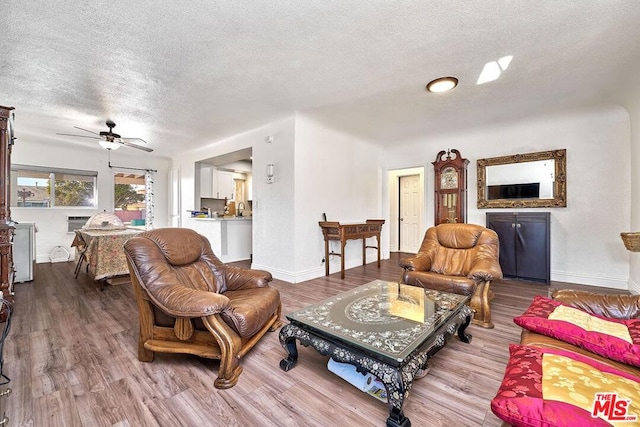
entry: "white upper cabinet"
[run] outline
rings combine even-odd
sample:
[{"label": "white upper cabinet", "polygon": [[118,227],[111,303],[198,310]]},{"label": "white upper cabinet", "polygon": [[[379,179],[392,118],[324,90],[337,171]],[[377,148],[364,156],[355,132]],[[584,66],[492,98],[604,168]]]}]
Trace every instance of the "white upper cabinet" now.
[{"label": "white upper cabinet", "polygon": [[222,199],[226,198],[230,200],[234,200],[234,180],[232,172],[222,171],[217,171],[217,198]]},{"label": "white upper cabinet", "polygon": [[215,170],[213,167],[201,165],[200,168],[200,197],[205,198],[215,198],[214,179],[214,174]]}]

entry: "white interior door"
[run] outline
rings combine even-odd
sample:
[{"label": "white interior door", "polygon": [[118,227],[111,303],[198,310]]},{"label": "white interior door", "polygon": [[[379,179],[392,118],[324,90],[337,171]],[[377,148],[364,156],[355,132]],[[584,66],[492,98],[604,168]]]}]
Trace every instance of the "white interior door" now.
[{"label": "white interior door", "polygon": [[409,175],[407,176],[401,176],[399,180],[400,194],[400,243],[399,247],[401,252],[417,253],[420,243],[419,221],[420,211],[420,179],[419,175]]}]

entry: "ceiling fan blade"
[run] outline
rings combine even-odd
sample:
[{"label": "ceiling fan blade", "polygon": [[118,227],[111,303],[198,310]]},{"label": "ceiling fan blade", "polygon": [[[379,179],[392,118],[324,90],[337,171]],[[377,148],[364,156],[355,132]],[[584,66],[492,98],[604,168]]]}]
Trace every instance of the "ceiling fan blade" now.
[{"label": "ceiling fan blade", "polygon": [[98,137],[83,135],[72,134],[60,133],[56,133],[57,135],[68,136],[79,137],[86,138],[95,139],[99,140],[103,138],[99,137]]},{"label": "ceiling fan blade", "polygon": [[99,133],[94,132],[80,127],[74,126],[74,128],[87,132],[97,135],[99,135]]},{"label": "ceiling fan blade", "polygon": [[125,146],[126,146],[139,149],[147,152],[151,152],[154,150],[143,146],[141,146],[134,144],[121,140],[118,141],[115,142],[117,142]]},{"label": "ceiling fan blade", "polygon": [[148,143],[144,140],[140,138],[134,138],[124,137],[119,138],[124,141],[125,139],[128,142],[139,141],[145,144],[147,144]]}]

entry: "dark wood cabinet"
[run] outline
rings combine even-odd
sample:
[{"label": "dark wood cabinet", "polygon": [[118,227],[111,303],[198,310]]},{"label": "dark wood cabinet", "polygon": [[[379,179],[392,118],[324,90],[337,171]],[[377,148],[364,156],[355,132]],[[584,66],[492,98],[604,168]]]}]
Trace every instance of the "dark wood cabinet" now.
[{"label": "dark wood cabinet", "polygon": [[[5,300],[12,302],[14,271],[12,259],[12,241],[14,229],[14,224],[11,219],[10,202],[10,185],[11,153],[13,141],[12,112],[13,108],[0,106],[0,295]],[[0,312],[0,321],[5,321],[8,314],[4,306]]]},{"label": "dark wood cabinet", "polygon": [[486,226],[498,234],[500,245],[499,262],[505,277],[517,278],[550,284],[550,214],[546,212],[539,213],[531,212],[509,212],[507,213],[486,213]]},{"label": "dark wood cabinet", "polygon": [[14,272],[12,250],[12,243],[15,225],[11,219],[10,202],[11,187],[10,183],[11,153],[13,141],[12,114],[13,108],[0,106],[0,323],[0,381],[0,425],[7,425],[9,420],[5,416],[6,401],[12,390],[6,386],[10,381],[3,371],[4,357],[2,350],[9,331],[9,319],[13,302],[13,290]]}]

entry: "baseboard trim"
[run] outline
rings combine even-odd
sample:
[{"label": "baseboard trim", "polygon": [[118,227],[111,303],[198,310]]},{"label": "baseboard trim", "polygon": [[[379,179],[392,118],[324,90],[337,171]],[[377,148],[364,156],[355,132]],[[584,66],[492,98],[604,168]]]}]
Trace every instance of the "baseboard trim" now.
[{"label": "baseboard trim", "polygon": [[[311,269],[295,272],[279,269],[254,263],[251,266],[252,269],[262,269],[270,272],[275,279],[294,284],[321,277],[325,275],[325,267],[324,265]],[[338,256],[337,259],[330,261],[330,274],[340,273],[340,260]],[[345,271],[351,268],[362,266],[362,258],[358,259],[348,260],[345,264]],[[371,263],[376,262],[377,260],[369,262]],[[381,259],[389,259],[387,258],[381,257]]]},{"label": "baseboard trim", "polygon": [[551,273],[551,280],[554,281],[572,283],[589,286],[606,287],[621,290],[629,290],[629,281],[625,278],[606,277],[589,275],[583,275],[574,273],[553,271]]}]

